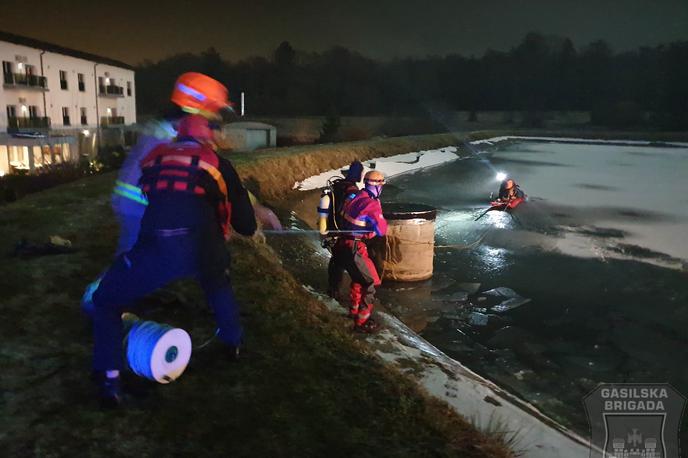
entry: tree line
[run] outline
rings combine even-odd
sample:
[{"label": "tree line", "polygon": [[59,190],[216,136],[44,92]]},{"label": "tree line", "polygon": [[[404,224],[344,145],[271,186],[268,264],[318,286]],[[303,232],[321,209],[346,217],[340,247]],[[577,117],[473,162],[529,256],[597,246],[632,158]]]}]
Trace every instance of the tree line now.
[{"label": "tree line", "polygon": [[688,41],[615,53],[606,42],[599,40],[577,49],[570,39],[530,32],[510,51],[489,50],[481,57],[452,55],[377,61],[342,47],[334,47],[322,53],[297,51],[287,42],[281,43],[269,58],[254,57],[235,62],[224,60],[213,47],[200,54],[179,54],[157,62],[145,61],[136,68],[138,110],[140,114],[154,114],[166,105],[174,79],[183,71],[201,71],[223,82],[229,87],[232,100],[238,101],[240,92],[246,92],[247,107],[249,114],[266,116],[341,115],[416,115],[447,110],[476,112],[489,110],[537,112],[579,110],[590,111],[595,124],[622,127],[644,124],[669,129],[688,128]]}]

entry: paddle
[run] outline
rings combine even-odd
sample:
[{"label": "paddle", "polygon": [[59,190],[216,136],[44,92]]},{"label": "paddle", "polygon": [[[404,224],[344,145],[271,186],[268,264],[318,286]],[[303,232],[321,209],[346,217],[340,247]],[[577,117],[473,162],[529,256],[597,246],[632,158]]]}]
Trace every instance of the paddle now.
[{"label": "paddle", "polygon": [[508,205],[508,202],[498,206],[492,206],[486,210],[473,221],[477,221],[487,214],[489,212],[495,210],[501,210],[501,211],[505,210]]}]

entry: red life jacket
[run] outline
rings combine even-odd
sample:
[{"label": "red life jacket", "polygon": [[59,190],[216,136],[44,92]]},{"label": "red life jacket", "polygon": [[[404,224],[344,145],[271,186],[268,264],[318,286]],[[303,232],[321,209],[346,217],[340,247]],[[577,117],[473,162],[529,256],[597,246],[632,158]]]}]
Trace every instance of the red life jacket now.
[{"label": "red life jacket", "polygon": [[342,211],[342,215],[345,223],[343,228],[348,231],[354,231],[360,233],[352,237],[363,238],[368,239],[377,236],[384,236],[387,231],[388,225],[383,215],[380,200],[371,198],[366,188],[358,192],[354,198],[345,202]]},{"label": "red life jacket", "polygon": [[212,204],[216,204],[216,209],[219,223],[225,236],[229,236],[229,226],[231,215],[231,205],[228,199],[227,185],[219,169],[219,157],[211,148],[195,142],[187,141],[160,145],[152,150],[141,162],[142,175],[140,182],[143,192],[150,196],[157,193],[178,192],[203,196]]}]

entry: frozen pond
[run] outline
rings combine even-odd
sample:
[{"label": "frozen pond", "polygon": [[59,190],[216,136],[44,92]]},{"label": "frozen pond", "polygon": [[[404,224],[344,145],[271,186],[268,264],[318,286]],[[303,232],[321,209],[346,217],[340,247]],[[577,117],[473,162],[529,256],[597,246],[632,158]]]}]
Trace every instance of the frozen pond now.
[{"label": "frozen pond", "polygon": [[[598,382],[666,381],[688,394],[688,372],[685,368],[688,319],[688,280],[685,269],[688,258],[688,199],[683,182],[688,175],[688,148],[522,142],[493,148],[475,157],[393,180],[382,198],[387,201],[424,203],[438,207],[434,279],[422,284],[387,284],[379,294],[382,301],[443,351],[519,394],[557,418],[585,433],[587,426],[581,400]],[[530,200],[515,210],[514,217],[496,211],[475,222],[492,191],[497,191],[496,172],[506,172],[520,183]],[[496,287],[507,287],[531,301],[511,311],[497,313],[490,307],[504,300],[480,293]]]},{"label": "frozen pond", "polygon": [[[445,353],[523,397],[557,419],[585,434],[588,428],[581,399],[600,382],[668,382],[688,395],[688,372],[685,368],[688,339],[688,286],[686,268],[688,257],[688,196],[682,182],[688,174],[688,148],[589,144],[567,144],[525,141],[488,148],[480,144],[481,154],[389,180],[382,197],[384,202],[422,203],[438,207],[434,278],[423,283],[385,283],[377,294],[383,305]],[[294,242],[294,236],[270,237],[272,243],[290,263],[285,265],[307,284],[325,290],[327,253],[318,247],[317,236],[310,234],[311,248]],[[512,214],[493,212],[474,222],[486,207],[490,193],[497,190],[496,173],[504,171],[516,179],[530,198]],[[530,301],[514,300],[511,304],[524,303],[510,311],[494,307],[508,299],[484,293],[504,286]],[[316,200],[304,206],[306,212],[314,211]],[[293,227],[301,225],[293,218]]]},{"label": "frozen pond", "polygon": [[[494,162],[525,182],[530,194],[546,200],[549,204],[569,207],[580,223],[594,224],[597,228],[612,228],[623,231],[623,244],[635,244],[646,249],[684,260],[688,259],[688,244],[684,240],[688,219],[688,195],[684,192],[688,170],[688,148],[677,148],[589,145],[529,144],[516,145],[493,155]],[[560,244],[560,249],[567,250],[567,244]]]}]

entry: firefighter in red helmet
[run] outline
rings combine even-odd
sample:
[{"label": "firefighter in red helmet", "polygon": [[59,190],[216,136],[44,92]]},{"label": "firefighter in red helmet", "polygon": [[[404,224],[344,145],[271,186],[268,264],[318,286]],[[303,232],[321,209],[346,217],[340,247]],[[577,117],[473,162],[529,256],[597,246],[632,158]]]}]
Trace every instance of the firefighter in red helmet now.
[{"label": "firefighter in red helmet", "polygon": [[119,255],[103,277],[93,295],[94,369],[99,376],[101,401],[107,406],[118,406],[122,398],[119,372],[123,365],[121,348],[124,335],[121,314],[132,307],[138,299],[178,278],[192,277],[198,280],[215,315],[220,340],[226,344],[229,357],[236,358],[242,338],[238,306],[227,274],[229,256],[224,243],[231,229],[243,235],[252,235],[256,229],[256,222],[249,196],[232,164],[214,151],[214,132],[208,120],[219,116],[219,111],[229,106],[227,88],[217,81],[200,73],[187,73],[180,77],[174,87],[172,100],[189,114],[179,121],[176,141],[156,147],[140,162],[142,176],[139,184],[148,201],[142,220],[138,240],[130,251]]}]

